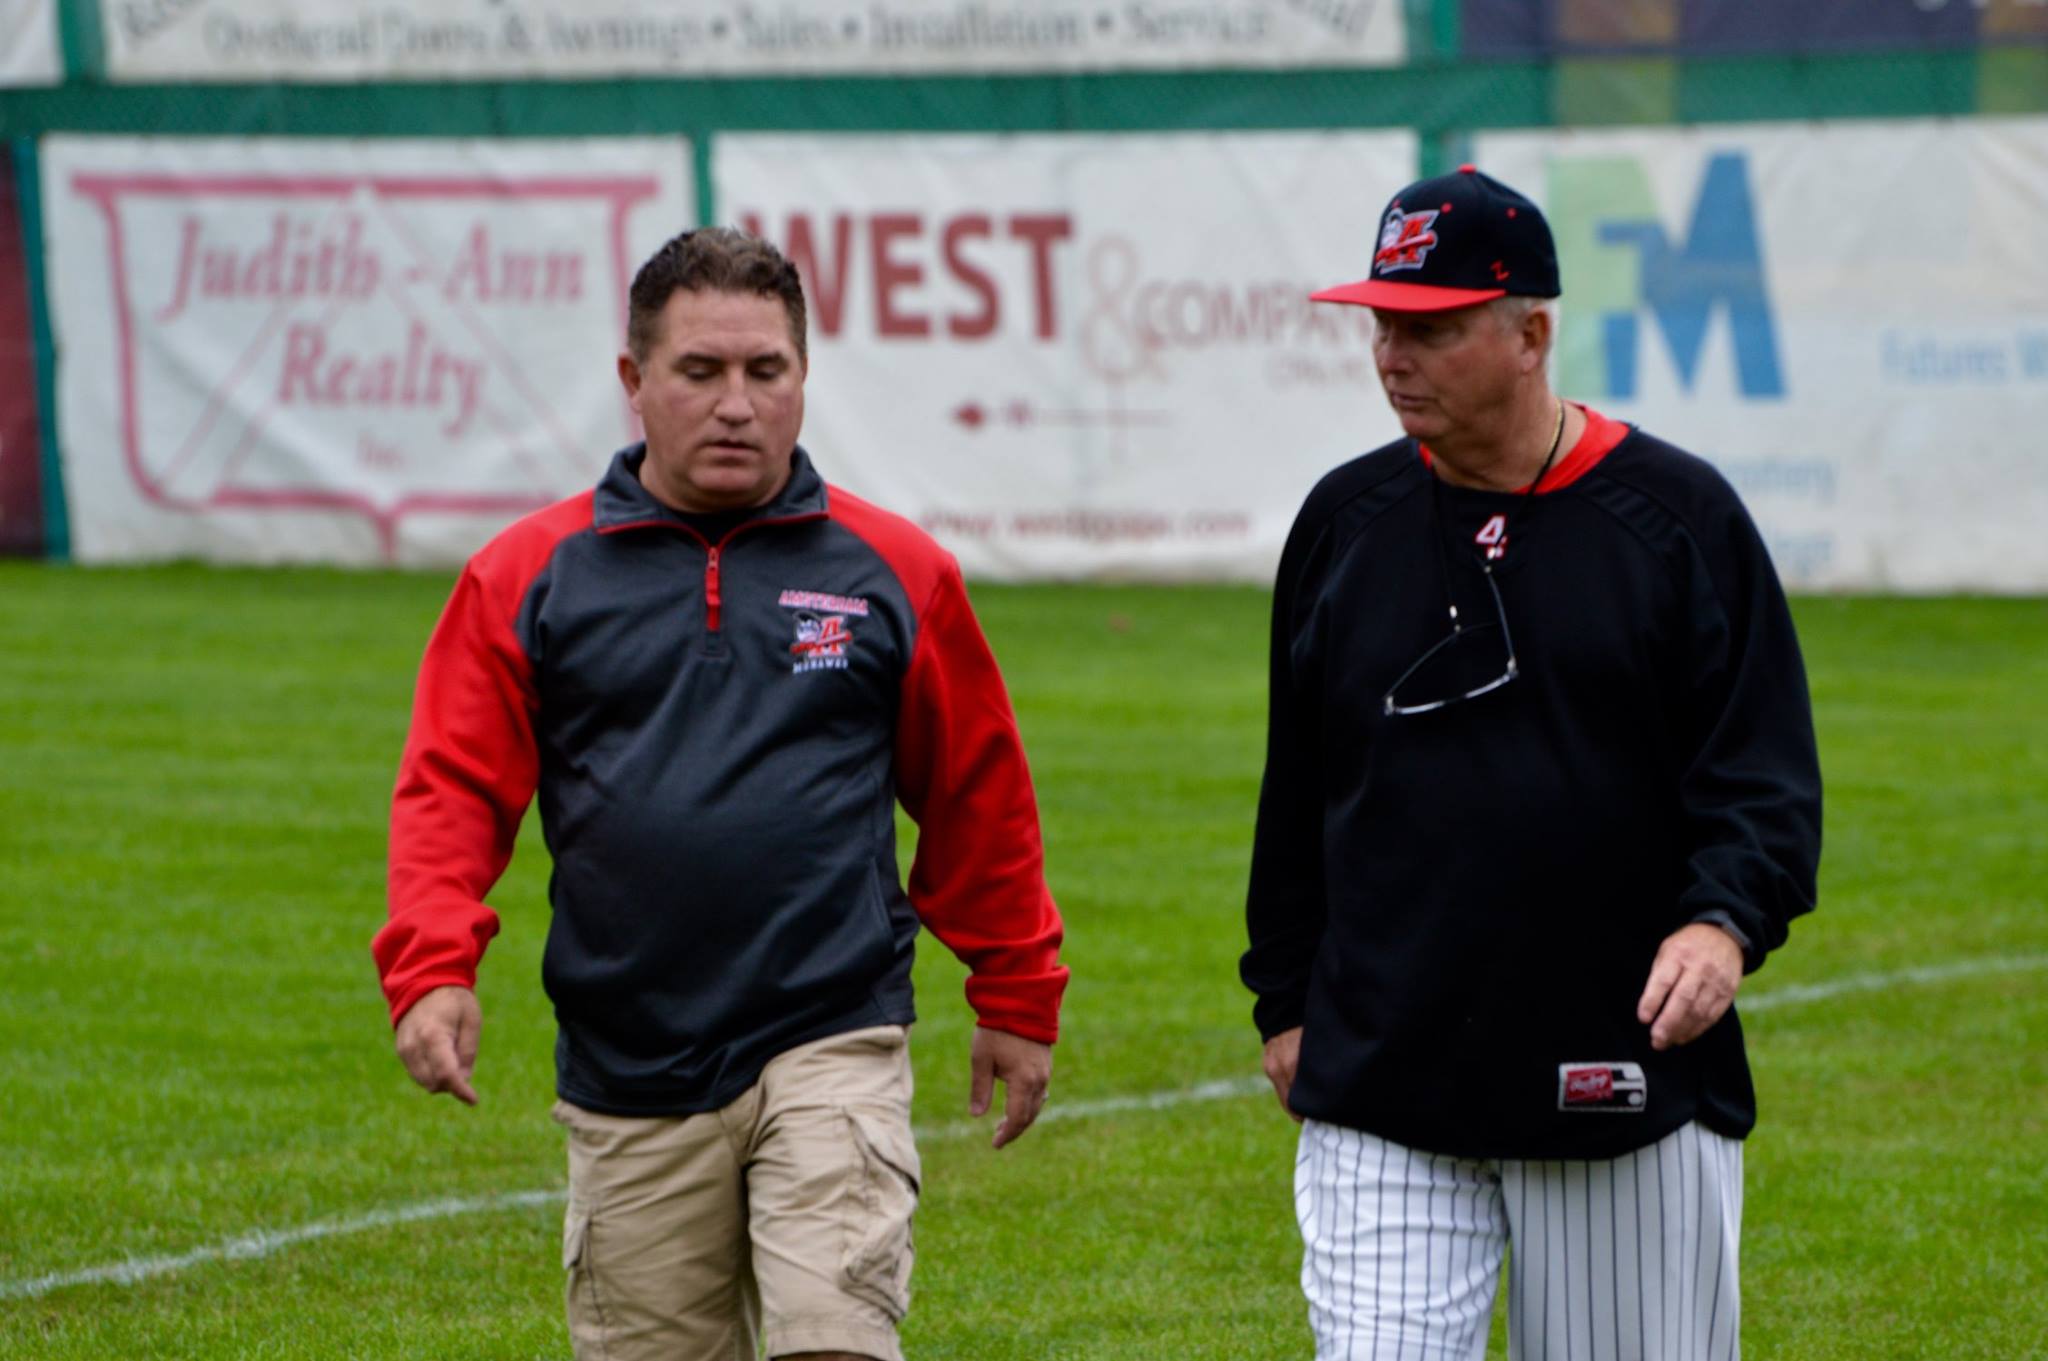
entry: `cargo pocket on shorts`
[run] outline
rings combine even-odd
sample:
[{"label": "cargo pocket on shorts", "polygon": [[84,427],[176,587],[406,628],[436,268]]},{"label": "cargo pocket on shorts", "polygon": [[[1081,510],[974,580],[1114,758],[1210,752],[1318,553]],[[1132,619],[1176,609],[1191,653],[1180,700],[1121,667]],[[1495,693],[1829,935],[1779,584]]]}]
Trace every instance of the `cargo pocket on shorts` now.
[{"label": "cargo pocket on shorts", "polygon": [[578,1356],[604,1356],[606,1332],[604,1312],[590,1251],[591,1210],[572,1201],[564,1217],[562,1248],[562,1265],[566,1277],[565,1296],[567,1319],[573,1345]]},{"label": "cargo pocket on shorts", "polygon": [[582,1269],[589,1224],[588,1211],[571,1203],[564,1219],[562,1250],[562,1267],[565,1272],[574,1273]]},{"label": "cargo pocket on shorts", "polygon": [[882,1308],[892,1322],[899,1322],[908,1312],[914,1251],[913,1218],[919,1196],[921,1169],[912,1135],[903,1116],[880,1111],[849,1108],[845,1111],[858,1163],[862,1222],[852,1226],[843,1270],[849,1292]]}]

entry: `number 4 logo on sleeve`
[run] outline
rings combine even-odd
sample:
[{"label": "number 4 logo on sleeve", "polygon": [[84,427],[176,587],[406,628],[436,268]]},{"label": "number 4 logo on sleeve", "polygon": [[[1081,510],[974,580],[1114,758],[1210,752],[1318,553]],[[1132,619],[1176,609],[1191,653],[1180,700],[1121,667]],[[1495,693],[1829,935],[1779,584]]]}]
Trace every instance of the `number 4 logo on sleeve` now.
[{"label": "number 4 logo on sleeve", "polygon": [[1485,549],[1485,556],[1489,561],[1500,560],[1504,555],[1508,540],[1505,514],[1493,514],[1475,535],[1475,542]]}]

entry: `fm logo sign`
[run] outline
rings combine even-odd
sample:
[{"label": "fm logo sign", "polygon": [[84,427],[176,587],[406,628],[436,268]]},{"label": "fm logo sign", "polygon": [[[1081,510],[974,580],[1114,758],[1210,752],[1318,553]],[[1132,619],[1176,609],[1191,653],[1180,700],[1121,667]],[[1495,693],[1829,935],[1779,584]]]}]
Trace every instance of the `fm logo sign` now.
[{"label": "fm logo sign", "polygon": [[1646,318],[1661,336],[1681,389],[1694,391],[1715,316],[1724,317],[1739,393],[1750,398],[1783,398],[1785,385],[1765,276],[1746,155],[1723,151],[1707,159],[1689,220],[1676,234],[1659,218],[1642,163],[1632,156],[1568,158],[1551,163],[1548,190],[1563,276],[1569,283],[1559,344],[1560,387],[1627,400],[1636,397]]}]

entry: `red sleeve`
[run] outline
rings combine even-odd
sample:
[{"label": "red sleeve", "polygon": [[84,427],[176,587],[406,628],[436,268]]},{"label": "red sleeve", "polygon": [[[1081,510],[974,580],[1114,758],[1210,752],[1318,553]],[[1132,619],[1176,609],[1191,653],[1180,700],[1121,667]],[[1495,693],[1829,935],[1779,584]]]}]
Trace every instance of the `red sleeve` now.
[{"label": "red sleeve", "polygon": [[448,984],[474,988],[478,964],[500,921],[483,901],[510,859],[517,831],[537,784],[539,763],[532,719],[538,706],[530,661],[513,627],[524,592],[561,535],[528,531],[523,524],[466,566],[429,642],[418,680],[410,729],[393,798],[388,870],[389,918],[371,944],[394,1025],[425,992]]},{"label": "red sleeve", "polygon": [[906,590],[916,617],[916,638],[901,690],[894,756],[897,797],[921,830],[907,891],[922,923],[969,967],[966,997],[982,1025],[1045,1043],[1054,1043],[1068,971],[1058,960],[1063,924],[1044,878],[1042,837],[1022,742],[1000,672],[972,611],[957,562],[913,524],[833,487],[829,493],[832,519],[860,537],[889,564]]},{"label": "red sleeve", "polygon": [[897,788],[902,804],[921,829],[907,891],[923,923],[971,969],[965,993],[981,1024],[1045,1043],[1056,1040],[1059,1005],[1069,972],[1058,960],[1063,925],[1044,878],[1041,833],[1022,742],[1001,676],[969,604],[957,566],[948,558],[921,613],[912,661],[904,680],[896,743]]}]

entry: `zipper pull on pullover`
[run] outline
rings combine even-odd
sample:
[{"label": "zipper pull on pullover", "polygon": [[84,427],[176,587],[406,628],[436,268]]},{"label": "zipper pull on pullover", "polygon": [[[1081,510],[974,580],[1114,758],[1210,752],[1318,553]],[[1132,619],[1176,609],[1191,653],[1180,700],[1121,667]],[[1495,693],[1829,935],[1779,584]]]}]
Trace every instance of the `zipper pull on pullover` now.
[{"label": "zipper pull on pullover", "polygon": [[717,633],[721,628],[720,562],[722,545],[708,545],[707,552],[705,583],[705,593],[707,628],[711,633]]}]

